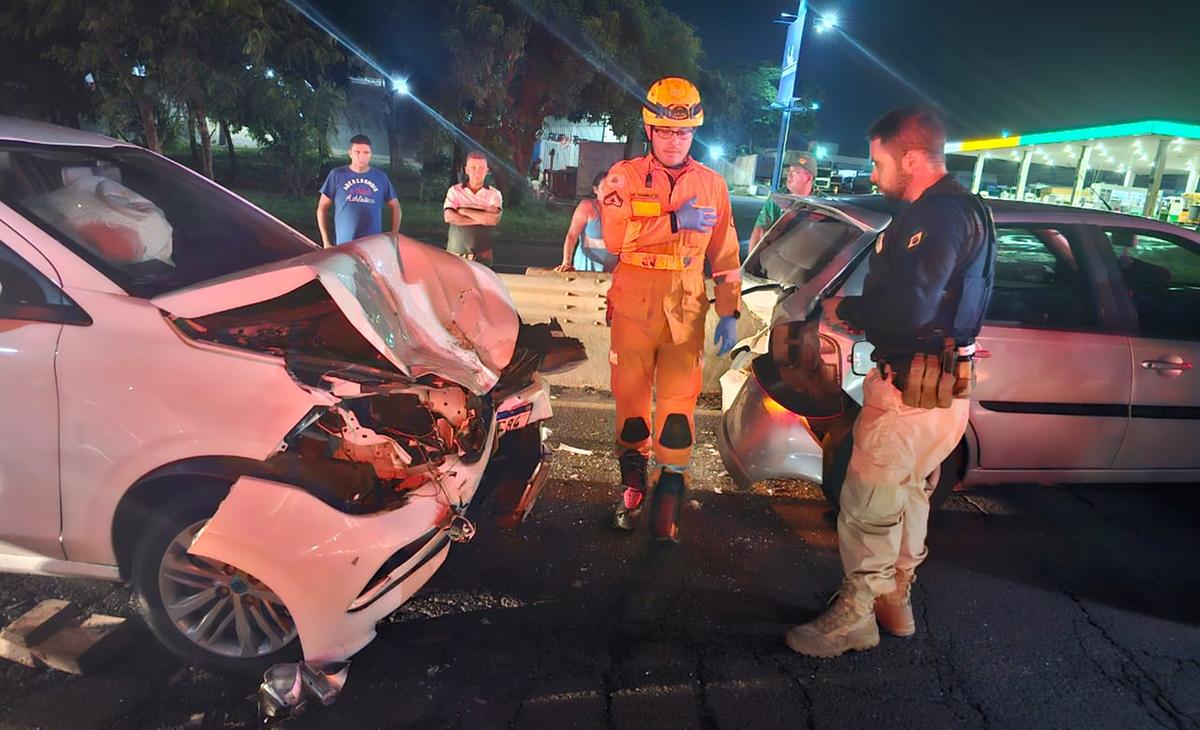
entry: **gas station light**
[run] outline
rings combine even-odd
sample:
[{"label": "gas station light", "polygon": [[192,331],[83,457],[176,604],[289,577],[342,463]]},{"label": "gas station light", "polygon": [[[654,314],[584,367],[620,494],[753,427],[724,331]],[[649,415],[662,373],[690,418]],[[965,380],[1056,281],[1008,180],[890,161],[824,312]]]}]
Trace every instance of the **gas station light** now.
[{"label": "gas station light", "polygon": [[828,153],[828,149],[823,145],[818,145],[814,151],[815,156],[819,159],[823,159],[827,157]]},{"label": "gas station light", "polygon": [[824,32],[832,30],[838,26],[839,18],[837,13],[827,13],[820,17],[816,25],[817,32]]},{"label": "gas station light", "polygon": [[410,92],[409,85],[407,79],[402,77],[392,77],[392,90],[396,93],[402,96],[407,96]]},{"label": "gas station light", "polygon": [[719,145],[709,145],[709,155],[711,160],[719,160],[723,158],[725,153],[723,146]]},{"label": "gas station light", "polygon": [[821,104],[817,101],[813,101],[810,105],[810,109],[813,111],[817,111],[821,108]]}]

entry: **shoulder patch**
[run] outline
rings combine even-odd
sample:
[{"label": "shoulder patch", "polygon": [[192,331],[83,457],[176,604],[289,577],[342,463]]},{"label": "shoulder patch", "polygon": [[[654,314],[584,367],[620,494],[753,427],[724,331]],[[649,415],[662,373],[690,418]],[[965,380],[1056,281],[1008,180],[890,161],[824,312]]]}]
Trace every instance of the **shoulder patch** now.
[{"label": "shoulder patch", "polygon": [[884,244],[884,233],[880,233],[876,241],[875,248],[875,254],[881,254],[883,250]]},{"label": "shoulder patch", "polygon": [[921,243],[924,234],[923,231],[918,231],[910,238],[907,245],[907,249],[911,249],[915,247]]},{"label": "shoulder patch", "polygon": [[624,201],[620,194],[616,191],[612,191],[605,196],[603,202],[607,206],[619,207],[623,205]]}]

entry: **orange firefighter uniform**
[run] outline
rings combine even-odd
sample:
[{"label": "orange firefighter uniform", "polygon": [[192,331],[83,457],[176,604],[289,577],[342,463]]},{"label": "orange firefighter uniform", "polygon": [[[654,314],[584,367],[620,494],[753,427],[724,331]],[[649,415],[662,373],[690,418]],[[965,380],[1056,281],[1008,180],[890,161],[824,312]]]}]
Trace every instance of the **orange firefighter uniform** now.
[{"label": "orange firefighter uniform", "polygon": [[[740,286],[739,247],[725,181],[720,175],[689,157],[681,167],[667,168],[652,155],[615,163],[600,188],[601,218],[606,248],[619,258],[608,297],[611,326],[611,380],[615,403],[618,448],[648,454],[652,447],[659,464],[681,470],[688,465],[694,439],[694,410],[701,387],[705,316],[709,306],[703,273],[706,260],[715,280],[716,308],[720,316],[736,315]],[[710,207],[716,210],[716,224],[706,233],[680,228],[673,213],[692,198],[696,207]],[[651,420],[652,388],[656,398],[657,419]]]}]

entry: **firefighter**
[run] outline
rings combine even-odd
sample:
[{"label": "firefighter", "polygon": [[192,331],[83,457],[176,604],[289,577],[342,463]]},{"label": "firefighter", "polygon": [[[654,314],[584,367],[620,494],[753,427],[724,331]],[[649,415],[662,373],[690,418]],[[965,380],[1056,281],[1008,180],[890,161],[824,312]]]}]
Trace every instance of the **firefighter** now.
[{"label": "firefighter", "polygon": [[925,559],[930,492],[937,481],[939,465],[960,443],[968,421],[974,345],[992,286],[996,235],[987,207],[947,174],[943,153],[946,132],[935,113],[923,108],[900,108],[883,115],[869,130],[873,182],[886,197],[910,203],[877,239],[861,296],[822,304],[834,326],[863,330],[877,364],[863,382],[863,406],[853,427],[853,448],[840,498],[837,533],[845,579],[833,605],[814,621],[792,628],[785,637],[790,649],[807,656],[832,657],[847,651],[874,648],[880,641],[879,628],[903,638],[916,633],[910,593],[917,566]]},{"label": "firefighter", "polygon": [[[614,164],[599,190],[604,245],[618,260],[608,298],[611,333],[611,382],[616,405],[616,440],[623,492],[615,513],[616,528],[633,530],[647,496],[648,456],[653,448],[658,468],[652,508],[652,532],[657,539],[677,541],[679,511],[686,489],[686,474],[695,437],[694,412],[701,386],[705,317],[709,305],[704,282],[706,260],[715,282],[716,308],[719,319],[714,338],[718,355],[728,354],[734,343],[740,284],[738,244],[727,187],[722,177],[689,156],[694,132],[705,120],[698,89],[686,79],[666,76],[649,87],[643,110],[644,127],[652,153]],[[651,419],[653,391],[656,417]]]}]

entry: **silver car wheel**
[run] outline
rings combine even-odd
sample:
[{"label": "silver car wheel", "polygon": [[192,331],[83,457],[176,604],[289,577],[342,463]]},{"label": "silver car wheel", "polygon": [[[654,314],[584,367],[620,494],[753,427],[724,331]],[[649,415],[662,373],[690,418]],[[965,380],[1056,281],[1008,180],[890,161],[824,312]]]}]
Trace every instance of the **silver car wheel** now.
[{"label": "silver car wheel", "polygon": [[164,609],[181,634],[201,648],[218,655],[236,658],[255,658],[275,652],[292,642],[298,636],[295,622],[279,597],[264,583],[248,573],[221,562],[206,559],[187,552],[197,533],[207,520],[200,520],[180,531],[164,551],[159,568],[159,589]]}]

